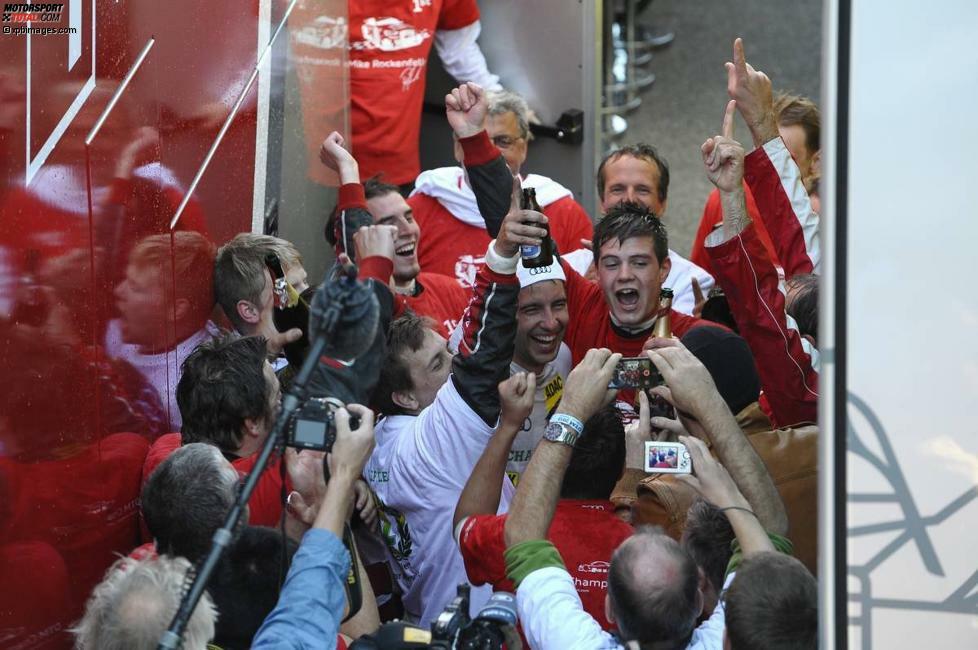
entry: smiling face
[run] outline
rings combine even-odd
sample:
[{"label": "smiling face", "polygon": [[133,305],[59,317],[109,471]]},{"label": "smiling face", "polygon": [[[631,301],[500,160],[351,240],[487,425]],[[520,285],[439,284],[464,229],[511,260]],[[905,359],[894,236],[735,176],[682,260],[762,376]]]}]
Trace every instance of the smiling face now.
[{"label": "smiling face", "polygon": [[523,288],[519,294],[517,314],[517,330],[513,360],[526,370],[539,374],[543,370],[544,366],[555,358],[563,338],[569,319],[564,283],[559,280],[546,280]]},{"label": "smiling face", "polygon": [[624,155],[607,163],[604,168],[604,189],[601,198],[601,210],[607,213],[613,206],[625,201],[641,203],[659,217],[665,212],[666,202],[659,200],[658,189],[660,172],[656,164],[652,161],[628,155]]},{"label": "smiling face", "polygon": [[410,283],[421,271],[417,256],[417,246],[420,235],[420,228],[414,219],[411,207],[399,193],[392,192],[366,200],[367,207],[372,216],[376,225],[393,225],[398,229],[395,244],[394,271],[393,276],[397,284]]},{"label": "smiling face", "polygon": [[668,257],[660,263],[655,254],[652,236],[630,237],[623,242],[613,237],[601,246],[597,265],[598,281],[604,292],[609,309],[617,323],[626,327],[633,327],[650,320],[658,309],[660,289],[669,273],[671,263]]}]

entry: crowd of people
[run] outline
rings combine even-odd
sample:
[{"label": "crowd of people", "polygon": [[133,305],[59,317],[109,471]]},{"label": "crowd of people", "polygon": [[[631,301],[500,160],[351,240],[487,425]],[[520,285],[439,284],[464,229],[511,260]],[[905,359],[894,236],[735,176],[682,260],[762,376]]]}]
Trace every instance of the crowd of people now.
[{"label": "crowd of people", "polygon": [[[525,172],[531,112],[519,94],[503,90],[473,48],[478,24],[459,10],[432,23],[440,50],[465,54],[445,62],[465,80],[444,99],[459,166],[422,171],[404,145],[417,133],[376,130],[401,105],[376,92],[356,112],[352,147],[335,131],[323,139],[318,160],[341,184],[321,245],[334,246],[339,268],[352,268],[377,303],[378,326],[355,359],[325,359],[309,387],[310,395],[330,400],[336,433],[330,452],[280,448],[258,479],[244,515],[186,628],[182,647],[421,647],[455,599],[459,584],[468,584],[473,616],[498,592],[514,593],[520,639],[531,648],[817,648],[816,516],[818,216],[819,111],[808,99],[773,92],[770,78],[747,63],[741,39],[734,41],[721,127],[700,145],[705,173],[713,186],[689,260],[670,248],[665,219],[670,179],[668,164],[652,145],[636,142],[609,153],[595,170],[600,212],[592,218],[565,187],[542,174]],[[171,235],[142,236],[116,264],[118,317],[105,338],[148,379],[147,396],[125,415],[156,423],[152,436],[118,441],[141,459],[135,473],[144,544],[110,566],[74,629],[80,648],[155,648],[269,437],[315,328],[303,319],[313,293],[296,241],[243,232],[218,248],[190,226]],[[654,387],[609,388],[624,357],[650,361],[664,382]],[[682,443],[692,473],[662,473],[677,468],[676,446],[647,450],[647,443]],[[550,265],[529,264],[522,253],[551,243],[556,254]],[[751,152],[734,137],[734,116],[738,111],[750,129]],[[180,368],[157,368],[156,350],[175,350]],[[151,316],[162,299],[177,306],[163,325]],[[214,283],[171,284],[159,278],[209,275]],[[523,190],[534,188],[540,211],[525,208]],[[175,392],[151,378],[178,373]],[[370,74],[354,66],[353,84],[370,84]],[[216,303],[231,331],[210,320]]]}]

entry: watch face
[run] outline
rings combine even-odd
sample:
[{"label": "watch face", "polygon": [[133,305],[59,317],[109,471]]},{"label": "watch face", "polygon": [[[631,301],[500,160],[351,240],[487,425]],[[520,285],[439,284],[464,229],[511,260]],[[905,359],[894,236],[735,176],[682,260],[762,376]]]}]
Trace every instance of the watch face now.
[{"label": "watch face", "polygon": [[573,446],[578,436],[570,427],[559,423],[550,422],[546,428],[544,434],[544,438],[553,442],[558,442]]}]

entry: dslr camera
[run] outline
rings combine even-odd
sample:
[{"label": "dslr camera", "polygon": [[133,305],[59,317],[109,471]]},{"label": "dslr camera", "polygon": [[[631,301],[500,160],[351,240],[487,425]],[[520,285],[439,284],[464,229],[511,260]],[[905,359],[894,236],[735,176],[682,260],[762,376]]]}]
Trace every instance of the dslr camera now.
[{"label": "dslr camera", "polygon": [[[345,405],[341,402],[333,398],[312,397],[307,399],[291,418],[286,428],[285,437],[285,445],[294,448],[330,452],[336,438],[335,411]],[[350,427],[354,429],[359,426],[357,416],[350,414]]]}]

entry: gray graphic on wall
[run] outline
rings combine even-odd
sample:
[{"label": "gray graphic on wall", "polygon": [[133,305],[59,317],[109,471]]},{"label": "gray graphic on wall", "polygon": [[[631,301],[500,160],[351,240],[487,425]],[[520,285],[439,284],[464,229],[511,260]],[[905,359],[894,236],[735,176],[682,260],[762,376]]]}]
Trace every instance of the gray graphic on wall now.
[{"label": "gray graphic on wall", "polygon": [[[862,564],[849,564],[849,603],[858,605],[856,614],[850,612],[849,626],[859,630],[858,643],[855,636],[849,636],[853,646],[866,650],[873,648],[873,615],[883,610],[905,610],[978,616],[978,569],[942,599],[924,600],[881,597],[874,588],[874,574],[883,563],[909,545],[914,548],[922,566],[930,575],[944,577],[945,571],[931,537],[931,529],[945,523],[953,523],[951,517],[978,496],[978,486],[973,486],[949,502],[933,514],[923,515],[919,509],[882,423],[866,402],[849,392],[848,403],[850,407],[847,431],[847,450],[874,466],[888,486],[888,490],[870,493],[848,493],[848,504],[894,505],[899,515],[887,521],[849,527],[848,534],[850,539],[883,533],[896,534],[892,539]],[[868,426],[857,430],[851,417],[855,411]]]}]

